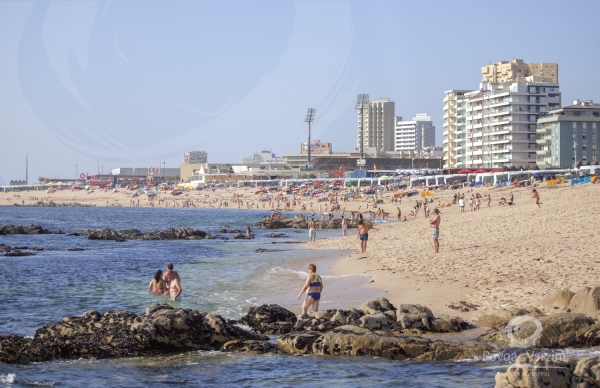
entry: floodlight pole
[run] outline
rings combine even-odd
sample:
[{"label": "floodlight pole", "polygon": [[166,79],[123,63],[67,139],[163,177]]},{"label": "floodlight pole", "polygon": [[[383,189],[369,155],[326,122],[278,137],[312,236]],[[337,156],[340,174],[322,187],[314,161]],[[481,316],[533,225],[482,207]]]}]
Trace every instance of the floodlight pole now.
[{"label": "floodlight pole", "polygon": [[358,94],[356,107],[354,108],[359,111],[361,120],[360,122],[359,139],[359,143],[360,159],[364,159],[364,143],[363,138],[364,120],[363,111],[365,104],[369,102],[369,94]]},{"label": "floodlight pole", "polygon": [[308,108],[304,121],[308,123],[308,144],[307,142],[308,157],[307,170],[311,170],[311,123],[312,121],[313,123],[316,110],[315,108]]}]

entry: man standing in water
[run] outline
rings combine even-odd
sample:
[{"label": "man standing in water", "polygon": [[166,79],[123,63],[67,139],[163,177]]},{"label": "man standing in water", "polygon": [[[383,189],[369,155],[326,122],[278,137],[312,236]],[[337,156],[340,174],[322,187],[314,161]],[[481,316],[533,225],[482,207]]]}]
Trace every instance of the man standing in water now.
[{"label": "man standing in water", "polygon": [[346,237],[347,235],[347,221],[343,215],[341,217],[341,224],[343,233],[343,237]]},{"label": "man standing in water", "polygon": [[441,219],[439,214],[439,210],[437,208],[433,210],[433,217],[430,221],[430,228],[434,244],[434,249],[435,253],[439,253],[439,226],[441,222]]},{"label": "man standing in water", "polygon": [[169,293],[171,294],[171,299],[175,301],[180,301],[180,296],[182,291],[180,277],[178,273],[172,269],[175,267],[170,262],[167,266],[167,272],[162,276],[165,281],[167,286],[167,291],[162,295],[165,296]]},{"label": "man standing in water", "polygon": [[307,225],[309,232],[309,236],[310,242],[315,242],[316,240],[316,222],[314,221],[314,217],[311,217],[311,221],[308,222],[308,227]]},{"label": "man standing in water", "polygon": [[322,279],[316,272],[316,266],[313,264],[309,264],[308,269],[308,276],[305,283],[298,296],[298,301],[304,292],[308,289],[308,293],[302,306],[302,315],[306,315],[308,309],[312,304],[313,311],[317,312],[318,310],[321,293],[323,289],[323,283]]},{"label": "man standing in water", "polygon": [[370,225],[366,223],[361,219],[358,224],[358,237],[360,241],[361,245],[361,253],[366,253],[367,247],[368,235],[368,231],[369,231],[371,227]]}]

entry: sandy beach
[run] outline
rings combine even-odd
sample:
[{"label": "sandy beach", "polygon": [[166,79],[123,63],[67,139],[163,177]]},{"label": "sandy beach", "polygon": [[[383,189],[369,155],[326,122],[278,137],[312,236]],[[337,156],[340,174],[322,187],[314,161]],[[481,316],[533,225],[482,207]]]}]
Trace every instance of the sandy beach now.
[{"label": "sandy beach", "polygon": [[[591,185],[546,187],[542,184],[538,189],[543,207],[535,206],[530,187],[513,189],[516,204],[512,206],[497,206],[501,197],[508,198],[510,189],[477,188],[468,194],[467,189],[437,191],[433,196],[432,208],[451,201],[455,192],[465,193],[465,199],[476,193],[492,197],[491,208],[483,198],[480,211],[460,213],[458,205],[440,208],[442,217],[439,254],[434,254],[428,221],[421,210],[416,218],[408,216],[418,197],[404,198],[400,204],[390,203],[393,193],[384,193],[384,204],[380,205],[394,220],[398,206],[409,221],[377,224],[369,235],[368,254],[361,254],[355,229],[349,229],[349,237],[321,240],[305,246],[316,249],[334,249],[349,250],[353,253],[331,265],[332,274],[353,274],[366,273],[374,276],[373,281],[361,287],[382,290],[393,304],[418,303],[430,307],[435,314],[450,314],[472,319],[486,312],[508,306],[539,306],[542,298],[557,289],[565,288],[574,291],[596,284],[600,261],[593,252],[596,218],[599,208],[597,195],[600,186]],[[99,206],[130,206],[132,198],[128,192],[96,191],[90,194],[65,190],[50,194],[35,191],[16,193],[0,193],[0,205],[34,204],[45,197],[57,204],[70,203]],[[259,203],[255,188],[192,192],[176,197],[163,193],[157,196],[166,200],[170,207],[190,200],[198,208],[219,207],[225,200],[233,207],[268,209],[268,203]],[[367,200],[352,200],[340,204],[347,212],[360,210],[366,215]],[[446,306],[459,300],[478,305],[478,310],[461,313]],[[317,203],[316,199],[302,199],[309,211],[311,202],[316,213],[324,203]],[[140,206],[149,206],[144,194],[140,198]],[[237,206],[233,201],[236,197],[244,202]]]}]

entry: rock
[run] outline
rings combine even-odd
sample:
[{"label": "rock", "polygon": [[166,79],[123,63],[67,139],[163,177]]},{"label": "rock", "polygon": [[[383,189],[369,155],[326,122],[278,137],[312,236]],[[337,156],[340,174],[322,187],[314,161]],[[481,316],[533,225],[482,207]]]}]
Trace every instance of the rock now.
[{"label": "rock", "polygon": [[31,252],[23,252],[17,249],[15,249],[11,252],[9,252],[5,253],[5,256],[14,257],[27,256],[31,256],[36,255],[35,253]]},{"label": "rock", "polygon": [[447,333],[452,332],[459,332],[471,328],[471,325],[463,320],[462,318],[456,317],[452,317],[445,315],[436,318],[432,323],[432,327],[431,331]]},{"label": "rock", "polygon": [[253,328],[257,332],[264,334],[277,334],[288,333],[292,331],[297,321],[296,315],[290,311],[284,308],[274,304],[268,305],[264,304],[257,307],[250,307],[248,314],[239,319],[239,322],[247,325]]},{"label": "rock", "polygon": [[261,252],[266,252],[269,250],[262,248],[258,248],[260,249],[256,249],[256,252],[263,253]]},{"label": "rock", "polygon": [[292,334],[287,334],[280,336],[277,340],[277,344],[280,349],[288,353],[293,354],[307,354],[312,353],[312,346],[315,341],[321,336],[315,333],[294,333]]},{"label": "rock", "polygon": [[44,326],[36,331],[34,341],[41,346],[50,350],[55,357],[65,359],[88,358],[102,358],[124,356],[137,356],[170,353],[178,351],[201,350],[219,350],[223,344],[233,340],[267,340],[267,337],[252,333],[231,325],[219,316],[188,309],[175,309],[168,305],[157,305],[148,308],[145,314],[139,315],[125,311],[108,311],[102,314],[96,311],[86,311],[79,317],[66,317],[60,322]]},{"label": "rock", "polygon": [[[298,214],[291,218],[281,215],[271,221],[263,222],[258,222],[254,224],[255,226],[270,229],[292,228],[297,229],[307,229],[308,219],[300,214]],[[328,220],[317,220],[317,229],[330,229],[341,228],[341,218]],[[358,224],[358,219],[354,219],[352,220],[348,220],[348,228],[357,228]],[[372,225],[370,221],[364,220],[367,224]]]},{"label": "rock", "polygon": [[221,229],[220,228],[219,233],[227,233],[227,229]]},{"label": "rock", "polygon": [[392,317],[383,313],[373,314],[365,315],[360,318],[360,326],[367,329],[374,330],[385,330],[389,329],[391,325],[395,324],[395,317]]},{"label": "rock", "polygon": [[48,230],[44,229],[40,226],[35,225],[31,224],[27,226],[19,226],[8,224],[0,227],[0,235],[17,234],[48,234],[52,233]]},{"label": "rock", "polygon": [[600,357],[588,357],[579,359],[572,373],[573,374],[571,386],[580,388],[589,387],[598,387],[600,384]]},{"label": "rock", "polygon": [[27,246],[16,246],[12,249],[19,250],[26,250],[30,248]]},{"label": "rock", "polygon": [[11,247],[4,244],[0,244],[0,252],[9,252],[13,249]]},{"label": "rock", "polygon": [[23,337],[15,335],[9,335],[7,336],[0,336],[0,362],[11,364],[24,364],[34,362],[39,362],[48,361],[54,358],[53,354],[46,348],[33,341],[33,339]]},{"label": "rock", "polygon": [[575,293],[568,290],[557,290],[550,295],[544,298],[541,303],[544,309],[544,310],[554,312],[561,312],[565,311],[568,307]]},{"label": "rock", "polygon": [[479,341],[464,342],[459,345],[436,340],[436,341],[420,337],[385,335],[372,333],[368,334],[355,334],[330,332],[322,335],[313,341],[312,348],[312,353],[325,355],[381,357],[392,360],[412,359],[417,360],[445,360],[471,358],[475,355],[491,351],[493,348]]},{"label": "rock", "polygon": [[[515,326],[512,332],[515,343],[511,344],[506,332],[503,330],[485,335],[484,339],[498,344],[505,347],[512,346],[527,347],[546,348],[551,348],[572,346],[579,345],[594,346],[600,344],[600,327],[594,324],[594,321],[589,318],[584,314],[559,313],[546,316],[528,317],[521,323]],[[519,341],[523,341],[522,345]]]},{"label": "rock", "polygon": [[530,314],[530,310],[522,308],[516,307],[510,307],[507,309],[501,310],[494,313],[490,314],[483,315],[478,318],[478,324],[485,327],[494,328],[498,326],[502,326],[509,322],[513,318],[517,316]]},{"label": "rock", "polygon": [[109,228],[104,228],[106,229],[100,229],[92,231],[90,231],[87,235],[87,239],[94,240],[123,240],[123,237],[117,232]]},{"label": "rock", "polygon": [[476,311],[478,306],[478,305],[471,304],[464,301],[460,301],[458,302],[454,302],[448,305],[447,307],[451,309],[460,310],[458,311],[463,312]]},{"label": "rock", "polygon": [[429,308],[417,304],[415,305],[403,304],[399,306],[397,313],[398,317],[398,323],[401,325],[402,329],[409,329],[414,328],[424,330],[429,330],[433,328],[432,322],[436,319]]},{"label": "rock", "polygon": [[272,233],[268,235],[268,237],[273,238],[287,237],[286,236],[284,233]]},{"label": "rock", "polygon": [[80,248],[76,247],[78,248],[66,248],[67,251],[85,251],[85,248]]},{"label": "rock", "polygon": [[274,343],[266,341],[244,340],[234,340],[227,342],[223,345],[221,350],[224,352],[236,352],[241,353],[254,354],[258,355],[267,353],[274,354],[280,353],[278,346]]},{"label": "rock", "polygon": [[514,364],[508,368],[506,372],[498,372],[495,377],[496,385],[497,388],[527,387],[551,387],[555,388],[562,387],[567,388],[571,386],[571,382],[573,366],[572,363],[560,361],[554,361],[550,359],[545,355],[541,356],[525,353],[518,356]]},{"label": "rock", "polygon": [[579,313],[591,314],[599,310],[600,310],[600,286],[596,286],[593,288],[585,287],[580,291],[574,294],[567,308],[570,312]]},{"label": "rock", "polygon": [[379,298],[373,299],[366,302],[361,305],[360,310],[367,314],[371,314],[382,313],[388,311],[394,311],[398,310],[385,298],[381,297]]},{"label": "rock", "polygon": [[45,249],[42,247],[31,247],[28,249],[32,250],[37,251],[42,251]]},{"label": "rock", "polygon": [[234,237],[232,238],[237,239],[246,239],[246,236],[244,234],[240,233],[236,233]]}]

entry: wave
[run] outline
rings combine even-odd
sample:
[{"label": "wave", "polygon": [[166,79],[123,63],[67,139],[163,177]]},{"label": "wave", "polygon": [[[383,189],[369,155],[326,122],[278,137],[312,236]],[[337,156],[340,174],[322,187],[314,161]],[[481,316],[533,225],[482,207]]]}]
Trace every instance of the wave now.
[{"label": "wave", "polygon": [[[289,269],[284,268],[280,267],[275,267],[266,271],[270,274],[279,275],[294,274],[298,276],[299,278],[304,279],[308,276],[308,272]],[[364,277],[368,279],[372,279],[373,275],[363,274],[350,274],[346,275],[320,275],[324,279],[339,279],[353,277]]]},{"label": "wave", "polygon": [[12,373],[7,373],[9,374],[0,374],[0,383],[4,383],[13,384],[15,380],[16,375]]}]

